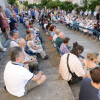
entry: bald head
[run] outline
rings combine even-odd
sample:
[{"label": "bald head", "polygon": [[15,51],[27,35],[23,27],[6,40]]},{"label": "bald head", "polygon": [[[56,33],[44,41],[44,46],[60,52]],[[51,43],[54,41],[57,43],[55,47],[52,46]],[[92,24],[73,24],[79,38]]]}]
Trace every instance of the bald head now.
[{"label": "bald head", "polygon": [[64,37],[64,33],[60,32],[59,35],[59,36],[62,40]]},{"label": "bald head", "polygon": [[56,34],[59,35],[60,31],[59,29],[56,29]]},{"label": "bald head", "polygon": [[18,43],[19,46],[25,48],[26,46],[26,42],[23,38],[19,38]]}]

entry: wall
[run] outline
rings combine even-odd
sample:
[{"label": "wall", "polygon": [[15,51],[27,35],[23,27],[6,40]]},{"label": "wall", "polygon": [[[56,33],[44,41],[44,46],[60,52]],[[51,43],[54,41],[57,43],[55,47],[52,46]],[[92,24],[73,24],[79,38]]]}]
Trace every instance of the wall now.
[{"label": "wall", "polygon": [[3,6],[4,10],[5,8],[5,1],[4,0],[0,0],[0,6]]}]

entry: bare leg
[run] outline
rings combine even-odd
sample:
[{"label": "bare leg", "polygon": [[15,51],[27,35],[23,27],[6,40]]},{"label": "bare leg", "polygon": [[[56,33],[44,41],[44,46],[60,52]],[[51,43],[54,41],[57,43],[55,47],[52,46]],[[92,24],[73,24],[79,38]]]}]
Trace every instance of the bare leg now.
[{"label": "bare leg", "polygon": [[5,31],[8,38],[11,38],[9,34],[10,33],[9,28],[5,28]]}]

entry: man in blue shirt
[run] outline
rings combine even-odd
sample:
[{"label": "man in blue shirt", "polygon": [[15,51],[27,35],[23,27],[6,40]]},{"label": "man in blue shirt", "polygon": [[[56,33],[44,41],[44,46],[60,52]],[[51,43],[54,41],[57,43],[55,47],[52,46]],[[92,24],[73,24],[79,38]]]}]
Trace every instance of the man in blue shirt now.
[{"label": "man in blue shirt", "polygon": [[82,82],[79,96],[79,100],[100,100],[100,67],[95,67],[97,68],[92,69],[90,72],[91,79],[87,78],[85,78]]}]

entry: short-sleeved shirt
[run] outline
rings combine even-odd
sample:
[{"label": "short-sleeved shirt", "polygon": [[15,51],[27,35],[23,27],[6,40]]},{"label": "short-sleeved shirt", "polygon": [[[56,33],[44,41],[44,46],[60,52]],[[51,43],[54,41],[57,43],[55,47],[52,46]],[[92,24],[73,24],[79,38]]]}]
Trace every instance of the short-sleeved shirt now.
[{"label": "short-sleeved shirt", "polygon": [[[85,75],[85,70],[84,72],[83,66],[81,62],[77,56],[71,53],[69,53],[69,57],[68,62],[71,72],[74,73],[79,77],[81,77]],[[69,73],[67,63],[67,58],[68,54],[67,53],[65,54],[61,57],[60,64],[60,72],[62,76],[63,79],[69,81],[72,77],[71,73]]]},{"label": "short-sleeved shirt", "polygon": [[64,40],[59,37],[58,36],[56,40],[56,44],[60,49],[60,45],[64,42],[62,41]]},{"label": "short-sleeved shirt", "polygon": [[25,86],[29,80],[31,80],[34,76],[34,74],[30,72],[30,71],[19,64],[14,63],[16,64],[12,63],[14,62],[9,61],[6,66],[4,72],[4,80],[6,87],[7,91],[11,94],[15,96],[20,97],[24,95],[25,90]]},{"label": "short-sleeved shirt", "polygon": [[14,40],[14,39],[10,41],[10,48],[17,46],[18,46],[18,40]]},{"label": "short-sleeved shirt", "polygon": [[91,79],[87,78],[86,78],[82,81],[81,86],[79,97],[79,100],[100,100],[100,90],[94,87],[91,83]]},{"label": "short-sleeved shirt", "polygon": [[5,13],[7,17],[8,18],[12,18],[12,15],[11,17],[12,13],[11,10],[8,8],[7,7]]}]

